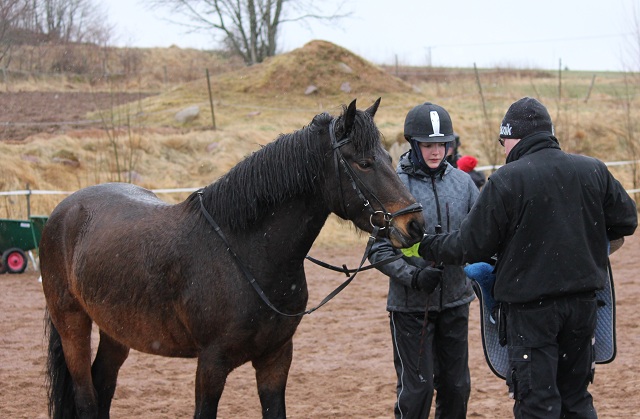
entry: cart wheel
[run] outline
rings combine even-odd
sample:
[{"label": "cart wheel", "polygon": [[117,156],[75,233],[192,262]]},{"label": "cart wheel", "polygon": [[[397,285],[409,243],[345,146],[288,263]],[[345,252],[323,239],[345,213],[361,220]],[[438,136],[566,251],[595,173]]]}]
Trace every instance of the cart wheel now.
[{"label": "cart wheel", "polygon": [[9,273],[13,274],[20,273],[24,272],[27,266],[27,259],[26,255],[22,249],[16,248],[12,248],[7,250],[3,253],[2,262],[2,267]]}]

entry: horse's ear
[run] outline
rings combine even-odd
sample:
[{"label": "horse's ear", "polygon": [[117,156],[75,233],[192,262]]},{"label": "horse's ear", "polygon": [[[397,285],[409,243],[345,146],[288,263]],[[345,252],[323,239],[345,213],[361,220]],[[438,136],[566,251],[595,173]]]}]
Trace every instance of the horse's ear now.
[{"label": "horse's ear", "polygon": [[349,105],[346,110],[343,117],[343,124],[344,136],[348,136],[351,131],[353,127],[356,115],[356,99],[354,99]]},{"label": "horse's ear", "polygon": [[380,97],[375,101],[376,102],[364,111],[372,117],[370,118],[373,118],[378,109],[379,105],[381,101],[381,97]]}]

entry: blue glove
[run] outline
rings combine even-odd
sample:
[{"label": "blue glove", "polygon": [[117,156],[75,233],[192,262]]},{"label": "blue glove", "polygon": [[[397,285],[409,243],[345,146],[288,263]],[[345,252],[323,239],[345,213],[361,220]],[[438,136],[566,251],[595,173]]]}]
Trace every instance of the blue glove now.
[{"label": "blue glove", "polygon": [[465,266],[464,271],[469,278],[475,281],[481,287],[485,305],[491,311],[497,304],[492,295],[492,289],[496,278],[493,272],[494,267],[490,264],[485,262],[478,262]]}]

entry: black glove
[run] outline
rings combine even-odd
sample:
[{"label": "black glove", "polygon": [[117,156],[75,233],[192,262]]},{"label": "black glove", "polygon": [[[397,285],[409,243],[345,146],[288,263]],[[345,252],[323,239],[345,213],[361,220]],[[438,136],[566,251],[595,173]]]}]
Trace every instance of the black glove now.
[{"label": "black glove", "polygon": [[437,236],[433,235],[427,235],[425,234],[418,248],[418,252],[420,256],[427,260],[434,260],[434,259],[431,254],[430,250],[430,246],[432,242],[435,238]]},{"label": "black glove", "polygon": [[443,268],[438,268],[427,267],[420,269],[416,270],[412,277],[411,286],[414,289],[423,291],[429,294],[433,292],[440,282],[443,274]]}]

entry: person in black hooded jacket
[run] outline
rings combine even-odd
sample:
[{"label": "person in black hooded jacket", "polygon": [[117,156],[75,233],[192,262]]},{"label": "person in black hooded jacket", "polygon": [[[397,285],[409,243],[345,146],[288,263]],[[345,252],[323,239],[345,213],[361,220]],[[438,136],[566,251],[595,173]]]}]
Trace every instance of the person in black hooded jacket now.
[{"label": "person in black hooded jacket", "polygon": [[594,358],[593,340],[597,306],[595,291],[603,288],[608,279],[607,266],[609,243],[633,234],[637,226],[637,210],[634,202],[602,162],[594,158],[566,153],[561,150],[548,111],[537,99],[525,97],[512,104],[505,115],[500,130],[500,141],[507,155],[506,164],[490,176],[475,204],[456,232],[450,234],[425,236],[418,251],[424,258],[442,263],[487,262],[497,254],[493,295],[506,311],[506,332],[510,366],[507,382],[514,405],[514,417],[556,418],[565,417],[596,418],[597,414],[588,387],[593,378]]}]

